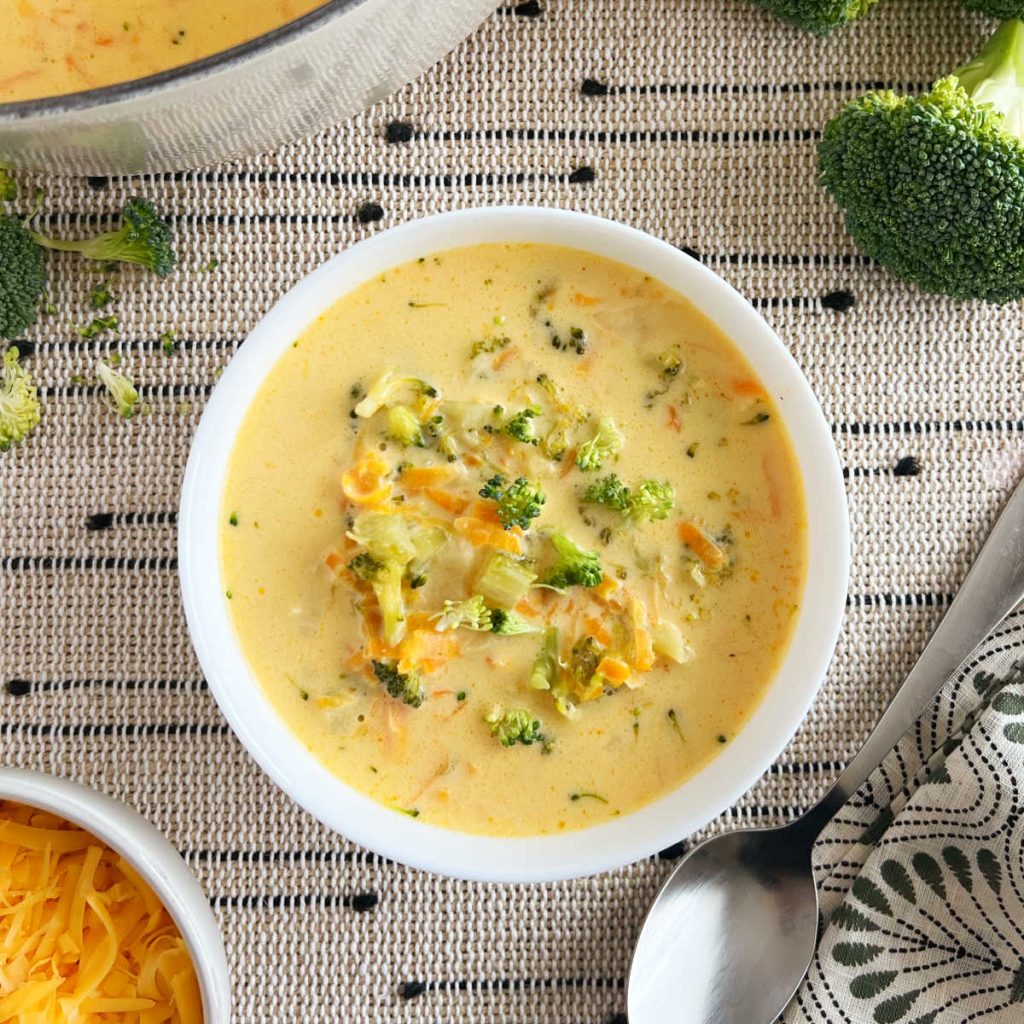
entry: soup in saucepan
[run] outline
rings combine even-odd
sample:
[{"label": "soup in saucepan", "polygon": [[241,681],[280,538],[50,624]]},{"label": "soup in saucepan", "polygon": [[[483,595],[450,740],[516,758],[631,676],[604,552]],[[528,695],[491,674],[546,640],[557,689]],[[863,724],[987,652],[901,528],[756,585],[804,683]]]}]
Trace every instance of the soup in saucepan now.
[{"label": "soup in saucepan", "polygon": [[0,37],[0,103],[39,98],[91,89],[139,78],[197,60],[259,36],[315,8],[326,0],[144,0],[12,0],[4,6],[4,27]]},{"label": "soup in saucepan", "polygon": [[291,345],[258,392],[235,443],[223,500],[222,569],[227,600],[244,653],[274,707],[313,754],[346,783],[401,812],[456,830],[497,835],[534,835],[579,828],[629,812],[676,787],[737,737],[773,678],[790,639],[805,577],[805,526],[802,487],[786,429],[773,402],[736,347],[688,301],[635,269],[577,250],[537,244],[489,244],[428,256],[380,275],[344,297]]}]

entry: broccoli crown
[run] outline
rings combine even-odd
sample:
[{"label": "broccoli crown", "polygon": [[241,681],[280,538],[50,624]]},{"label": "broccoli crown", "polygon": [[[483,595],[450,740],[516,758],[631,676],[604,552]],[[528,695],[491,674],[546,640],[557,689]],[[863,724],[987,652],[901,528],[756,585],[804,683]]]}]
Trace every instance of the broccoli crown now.
[{"label": "broccoli crown", "polygon": [[102,234],[90,239],[70,241],[49,238],[38,234],[32,235],[38,243],[49,248],[77,252],[90,259],[134,263],[145,267],[165,278],[175,266],[176,257],[172,247],[170,227],[160,216],[151,203],[141,198],[132,198],[122,208],[122,225],[118,230]]},{"label": "broccoli crown", "polygon": [[602,417],[598,422],[594,435],[589,441],[583,443],[577,452],[576,463],[579,468],[585,471],[600,469],[604,462],[621,451],[625,439],[615,423],[610,417]]},{"label": "broccoli crown", "polygon": [[755,0],[758,4],[782,19],[800,28],[823,35],[861,16],[876,0]]},{"label": "broccoli crown", "polygon": [[518,525],[523,530],[528,529],[532,520],[538,517],[546,500],[546,496],[539,487],[528,482],[525,477],[520,477],[506,487],[504,478],[500,473],[489,479],[478,493],[483,497],[493,499],[498,503],[497,516],[506,530]]},{"label": "broccoli crown", "polygon": [[506,747],[512,747],[518,742],[526,746],[544,740],[541,731],[541,723],[525,708],[514,708],[505,713],[500,705],[496,705],[484,720],[489,724],[492,734]]},{"label": "broccoli crown", "polygon": [[11,338],[17,336],[32,324],[36,318],[39,302],[46,286],[47,279],[44,254],[20,220],[10,215],[0,215],[0,338]]},{"label": "broccoli crown", "polygon": [[963,4],[968,10],[979,11],[991,17],[1002,20],[1007,19],[1019,19],[1024,18],[1024,0],[963,0]]},{"label": "broccoli crown", "polygon": [[522,443],[535,445],[539,443],[539,439],[534,432],[532,420],[542,412],[538,406],[529,406],[513,416],[505,423],[502,429],[507,436]]},{"label": "broccoli crown", "polygon": [[19,349],[11,345],[4,354],[0,370],[0,451],[4,451],[14,443],[22,441],[40,421],[40,410],[36,389],[28,372],[19,363]]},{"label": "broccoli crown", "polygon": [[388,695],[414,708],[420,707],[425,699],[425,693],[418,674],[414,672],[406,673],[399,672],[395,661],[383,661],[373,660],[371,663],[375,676],[384,687]]},{"label": "broccoli crown", "polygon": [[550,535],[551,542],[555,549],[557,557],[555,562],[540,580],[540,585],[557,590],[564,590],[572,586],[595,587],[601,582],[602,572],[599,554],[581,549],[571,538],[559,530]]},{"label": "broccoli crown", "polygon": [[1005,22],[976,60],[955,75],[942,79],[922,98],[899,96],[892,92],[870,93],[850,104],[827,125],[818,148],[821,181],[845,213],[846,227],[860,249],[896,274],[927,290],[959,298],[1006,302],[1024,297],[1024,147],[1016,134],[1024,124],[1018,98],[1024,85],[1024,23]]},{"label": "broccoli crown", "polygon": [[384,563],[373,557],[368,551],[357,554],[348,564],[349,571],[358,579],[369,581],[379,579],[385,568]]},{"label": "broccoli crown", "polygon": [[540,627],[531,623],[514,611],[503,609],[496,609],[490,612],[490,629],[492,633],[500,635],[515,635],[540,632]]}]

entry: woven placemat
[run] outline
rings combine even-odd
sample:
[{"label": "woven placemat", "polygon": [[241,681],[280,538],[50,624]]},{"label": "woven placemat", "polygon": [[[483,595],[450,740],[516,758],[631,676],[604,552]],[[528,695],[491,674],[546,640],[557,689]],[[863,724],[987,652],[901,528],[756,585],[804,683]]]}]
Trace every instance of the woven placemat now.
[{"label": "woven placemat", "polygon": [[[174,217],[182,266],[166,283],[127,269],[114,284],[121,333],[82,341],[68,325],[88,319],[88,294],[100,274],[73,257],[52,259],[54,314],[32,332],[45,419],[28,444],[0,456],[0,761],[76,777],[129,802],[167,833],[202,880],[223,926],[234,975],[237,1022],[312,1022],[622,1022],[631,943],[644,911],[681,849],[592,880],[531,887],[461,884],[384,862],[324,829],[272,786],[230,733],[201,678],[186,632],[175,571],[175,507],[191,435],[216,376],[260,314],[301,276],[353,241],[429,211],[490,203],[534,203],[577,208],[622,220],[691,250],[750,297],[790,346],[824,405],[847,474],[855,543],[849,606],[837,657],[814,710],[772,771],[713,828],[785,821],[818,795],[866,734],[936,621],[1024,462],[1024,361],[1020,308],[959,304],[920,295],[856,255],[832,206],[814,182],[814,139],[829,114],[868,84],[921,86],[954,66],[985,38],[986,25],[948,0],[892,0],[856,28],[823,41],[800,35],[740,0],[530,0],[499,11],[453,55],[417,83],[353,121],[262,158],[205,170],[130,180],[44,180],[53,229],[71,234],[104,224],[128,194],[146,194]],[[153,410],[129,423],[115,419],[89,384],[96,358],[116,351]],[[181,341],[177,355],[163,356],[157,337],[170,328]]]}]

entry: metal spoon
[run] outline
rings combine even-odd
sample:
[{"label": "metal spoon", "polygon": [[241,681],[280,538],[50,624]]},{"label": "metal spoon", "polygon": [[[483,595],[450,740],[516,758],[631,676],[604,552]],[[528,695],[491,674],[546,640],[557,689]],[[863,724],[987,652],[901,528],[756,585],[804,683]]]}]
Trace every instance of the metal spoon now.
[{"label": "metal spoon", "polygon": [[826,824],[890,752],[945,683],[1024,596],[1024,487],[1021,483],[1009,501],[941,623],[863,747],[822,800],[793,824],[778,828],[737,831],[708,839],[691,851],[670,876],[649,911],[637,943],[628,984],[629,1024],[771,1024],[788,1004],[808,970],[817,943],[818,901],[811,865],[811,846]]}]

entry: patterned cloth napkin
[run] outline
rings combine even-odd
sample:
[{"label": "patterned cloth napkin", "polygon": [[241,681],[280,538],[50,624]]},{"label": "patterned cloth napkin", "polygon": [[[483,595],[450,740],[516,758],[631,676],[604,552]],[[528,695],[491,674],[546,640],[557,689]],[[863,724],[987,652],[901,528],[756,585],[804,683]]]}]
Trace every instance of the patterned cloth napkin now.
[{"label": "patterned cloth napkin", "polygon": [[786,1024],[962,1024],[1020,1024],[1024,1019],[1024,818],[1021,813],[1024,784],[1024,611],[1023,607],[1008,618],[942,692],[924,716],[821,837],[816,848],[816,866],[824,925],[819,949],[808,978],[783,1018]]}]

